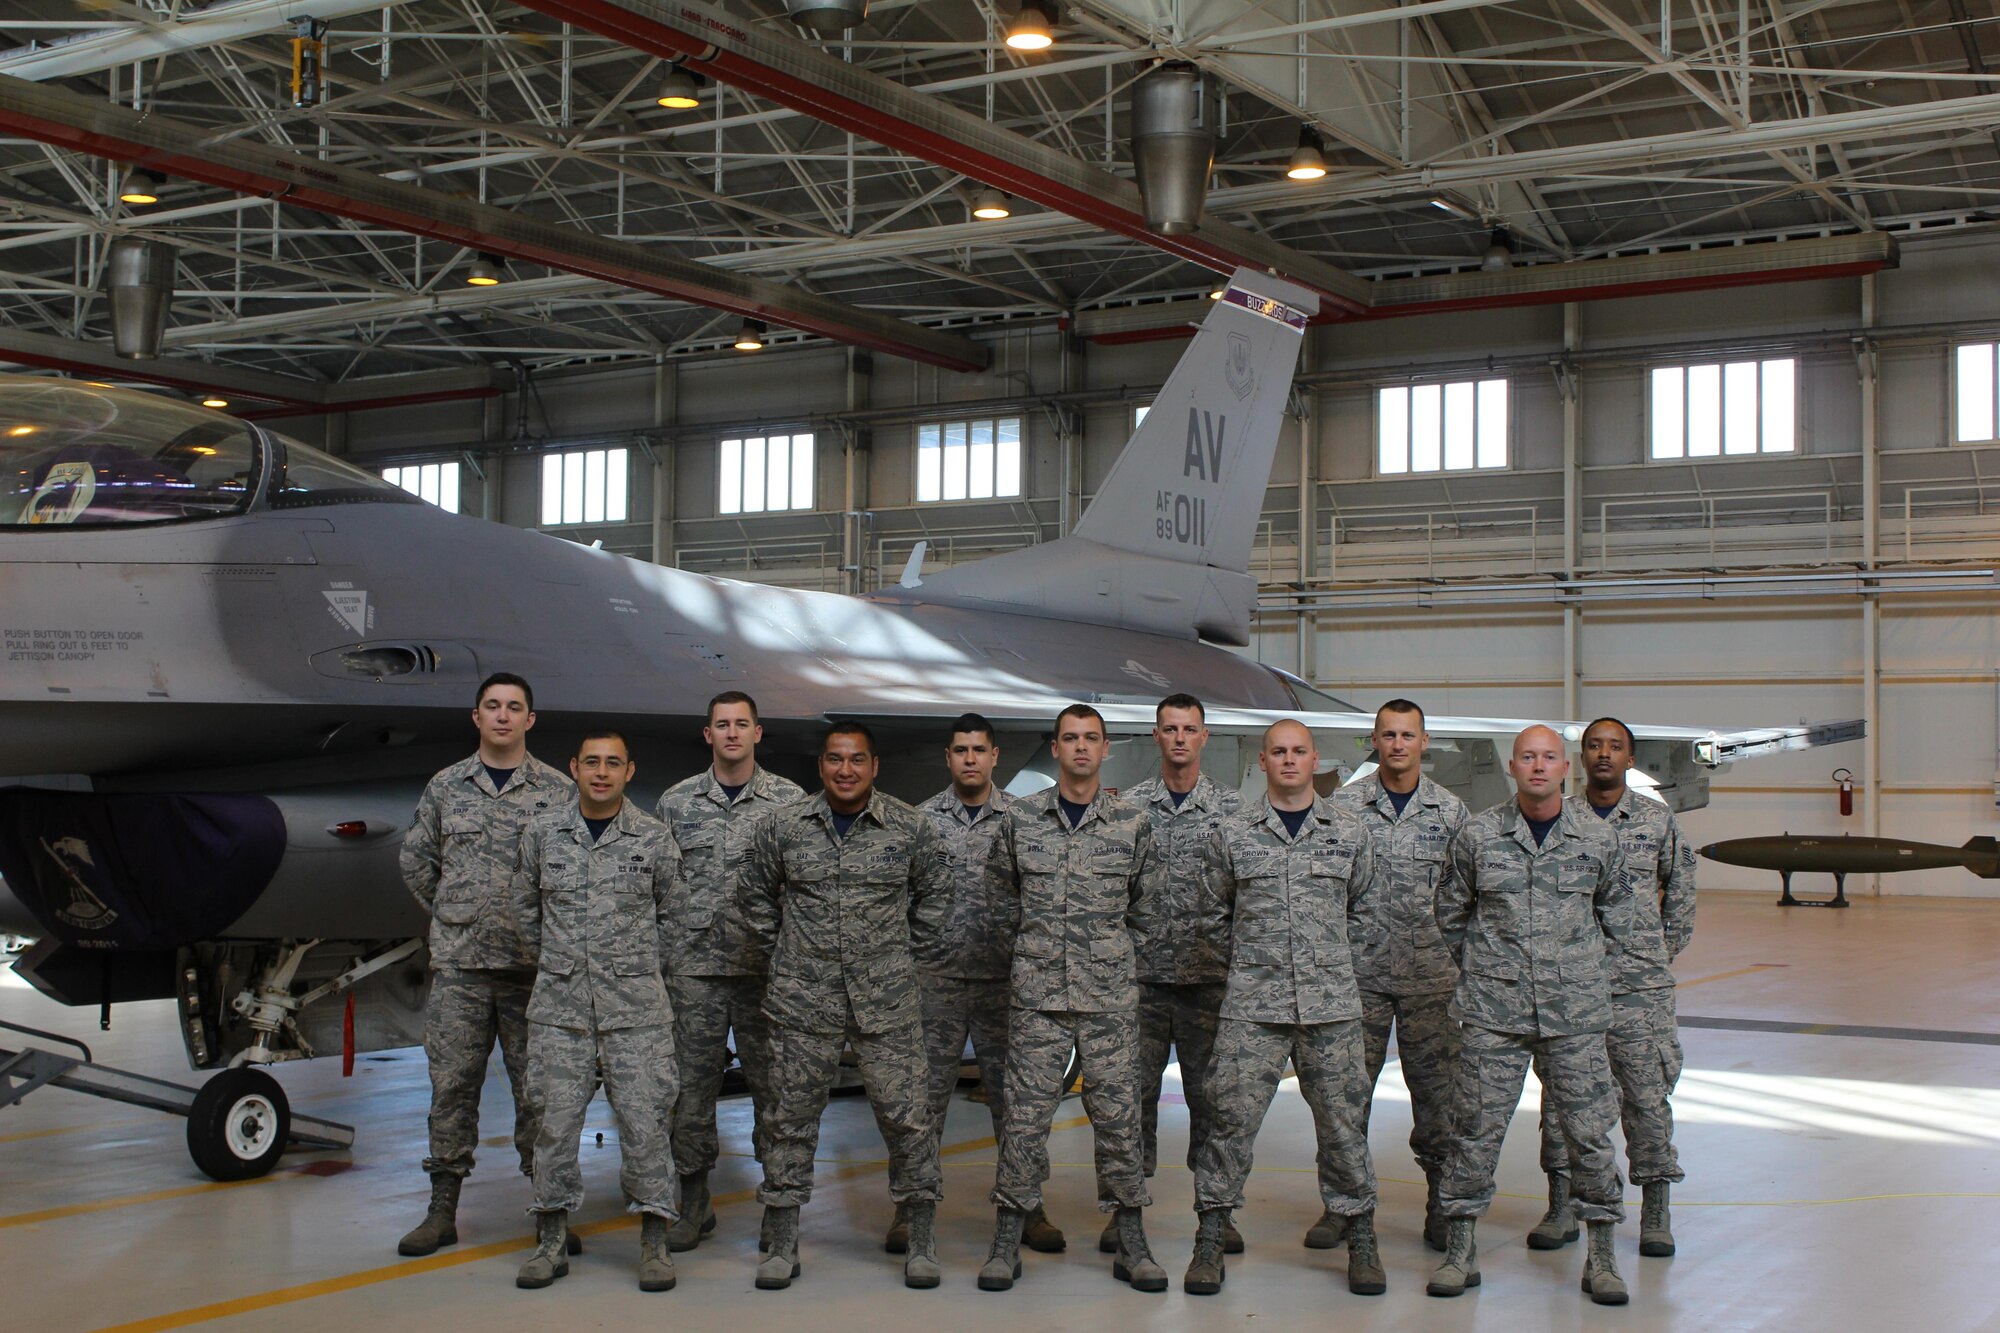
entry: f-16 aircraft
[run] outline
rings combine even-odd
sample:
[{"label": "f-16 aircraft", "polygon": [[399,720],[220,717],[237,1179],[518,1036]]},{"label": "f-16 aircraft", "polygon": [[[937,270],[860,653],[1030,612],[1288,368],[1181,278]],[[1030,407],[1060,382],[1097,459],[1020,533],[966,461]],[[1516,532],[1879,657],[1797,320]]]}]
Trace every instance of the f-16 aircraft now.
[{"label": "f-16 aircraft", "polygon": [[[1185,689],[1209,703],[1210,771],[1244,770],[1253,737],[1278,717],[1298,717],[1361,766],[1372,717],[1225,646],[1248,644],[1256,590],[1247,565],[1313,293],[1275,277],[1236,272],[1073,534],[1059,541],[925,575],[915,558],[899,584],[863,598],[765,587],[645,564],[542,534],[442,512],[363,470],[254,424],[134,391],[49,379],[0,380],[0,656],[0,875],[0,926],[42,939],[16,968],[47,995],[74,1005],[175,998],[192,1066],[265,1065],[342,1046],[342,990],[354,996],[349,1051],[417,1043],[427,978],[416,940],[426,925],[396,871],[397,848],[425,778],[470,749],[475,684],[496,669],[524,674],[537,690],[536,751],[557,760],[587,726],[624,730],[643,775],[677,779],[708,762],[698,736],[709,696],[736,687],[758,698],[767,735],[760,759],[809,783],[816,736],[831,718],[865,719],[883,739],[885,788],[916,798],[943,783],[937,754],[950,719],[974,709],[995,721],[1016,792],[1053,781],[1044,733],[1065,703],[1093,701],[1124,740],[1106,780],[1129,783],[1151,766],[1145,735],[1158,697]],[[1657,795],[1682,809],[1706,803],[1708,773],[1744,756],[1858,735],[1847,725],[1727,732],[1635,725],[1640,775]],[[1522,719],[1431,717],[1432,773],[1477,807],[1505,797],[1501,750]]]}]

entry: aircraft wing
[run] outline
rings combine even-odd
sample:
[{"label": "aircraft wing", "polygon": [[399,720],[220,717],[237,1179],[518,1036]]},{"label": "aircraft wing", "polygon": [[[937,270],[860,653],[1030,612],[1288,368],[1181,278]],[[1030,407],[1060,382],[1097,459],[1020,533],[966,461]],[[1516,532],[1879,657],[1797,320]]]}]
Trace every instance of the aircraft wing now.
[{"label": "aircraft wing", "polygon": [[[1711,775],[1742,759],[1856,740],[1866,733],[1861,719],[1729,730],[1631,724],[1638,754],[1632,781],[1677,811],[1706,806]],[[1427,764],[1432,776],[1477,809],[1506,798],[1505,760],[1512,737],[1538,719],[1434,715],[1425,719],[1433,750]],[[1017,695],[939,699],[911,696],[889,704],[874,700],[863,710],[830,710],[828,720],[855,720],[895,734],[920,730],[935,738],[967,709],[982,713],[1002,731],[1047,733],[1060,709],[1078,700],[1071,695],[1024,693]],[[1206,709],[1206,722],[1213,735],[1255,739],[1274,722],[1296,719],[1318,737],[1323,761],[1345,782],[1367,774],[1373,766],[1368,739],[1375,719],[1371,712],[1278,710],[1217,706]],[[1145,734],[1155,723],[1153,700],[1091,700],[1114,735]],[[1584,722],[1549,722],[1573,745],[1581,739]]]}]

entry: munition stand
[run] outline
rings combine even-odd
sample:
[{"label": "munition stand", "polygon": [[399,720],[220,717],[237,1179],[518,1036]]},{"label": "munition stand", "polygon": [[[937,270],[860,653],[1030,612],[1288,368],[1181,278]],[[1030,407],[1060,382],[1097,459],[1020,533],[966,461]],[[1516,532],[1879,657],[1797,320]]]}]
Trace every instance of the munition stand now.
[{"label": "munition stand", "polygon": [[16,1104],[41,1087],[52,1086],[185,1117],[190,1155],[204,1173],[217,1180],[247,1180],[268,1173],[287,1148],[344,1149],[353,1145],[354,1127],[292,1113],[280,1084],[262,1070],[238,1067],[221,1071],[198,1089],[97,1064],[85,1043],[0,1019],[0,1028],[77,1050],[81,1057],[28,1046],[15,1050],[0,1049],[0,1109]]},{"label": "munition stand", "polygon": [[1793,871],[1781,870],[1782,893],[1777,905],[1784,907],[1802,907],[1847,908],[1850,904],[1845,894],[1845,871],[1831,871],[1835,882],[1835,892],[1833,898],[1822,900],[1809,900],[1796,898],[1792,893],[1791,882]]}]

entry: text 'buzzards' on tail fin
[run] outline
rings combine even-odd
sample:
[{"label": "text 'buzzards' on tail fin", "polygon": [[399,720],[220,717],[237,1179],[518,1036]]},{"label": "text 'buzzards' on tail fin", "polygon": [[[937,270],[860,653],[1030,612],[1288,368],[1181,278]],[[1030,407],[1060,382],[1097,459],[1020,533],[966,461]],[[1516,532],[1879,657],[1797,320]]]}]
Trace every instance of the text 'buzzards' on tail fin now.
[{"label": "text 'buzzards' on tail fin", "polygon": [[1256,590],[1248,565],[1303,335],[1319,304],[1316,294],[1284,280],[1241,268],[1232,277],[1070,537],[953,568],[877,595],[891,599],[1012,611],[1237,644],[1247,643]]}]

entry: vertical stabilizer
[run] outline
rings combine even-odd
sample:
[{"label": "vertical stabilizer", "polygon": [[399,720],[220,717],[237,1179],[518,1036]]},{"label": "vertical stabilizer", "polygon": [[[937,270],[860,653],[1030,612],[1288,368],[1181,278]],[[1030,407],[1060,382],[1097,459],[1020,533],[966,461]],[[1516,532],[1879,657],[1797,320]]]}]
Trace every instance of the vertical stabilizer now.
[{"label": "vertical stabilizer", "polygon": [[1230,280],[1070,537],[952,569],[875,594],[884,599],[1005,610],[1237,644],[1247,644],[1256,586],[1247,569],[1305,328],[1319,309],[1316,294],[1282,279],[1240,268]]}]

